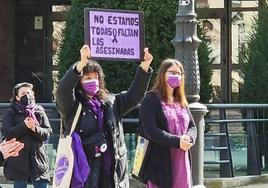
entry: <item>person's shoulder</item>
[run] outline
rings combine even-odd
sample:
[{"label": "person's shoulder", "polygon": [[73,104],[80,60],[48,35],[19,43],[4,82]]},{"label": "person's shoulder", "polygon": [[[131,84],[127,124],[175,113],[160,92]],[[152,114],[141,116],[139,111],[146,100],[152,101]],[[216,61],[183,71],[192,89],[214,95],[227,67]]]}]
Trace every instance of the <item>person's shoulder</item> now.
[{"label": "person's shoulder", "polygon": [[148,91],[145,96],[145,98],[155,99],[156,100],[160,100],[160,95],[158,91],[154,91],[150,90],[152,91]]},{"label": "person's shoulder", "polygon": [[4,112],[3,114],[5,115],[9,114],[13,114],[18,111],[15,110],[17,109],[11,108],[13,107],[8,107]]},{"label": "person's shoulder", "polygon": [[6,108],[3,112],[3,119],[17,116],[17,115],[19,112],[19,110],[15,108],[10,105],[10,106]]},{"label": "person's shoulder", "polygon": [[111,93],[108,93],[107,96],[107,100],[114,100],[115,98],[115,94]]},{"label": "person's shoulder", "polygon": [[45,111],[45,108],[42,106],[38,104],[35,104],[34,109],[37,111]]},{"label": "person's shoulder", "polygon": [[19,111],[15,103],[13,102],[12,101],[5,111],[5,114],[8,114],[13,113]]},{"label": "person's shoulder", "polygon": [[116,98],[116,95],[111,93],[108,93],[106,97],[103,101],[103,105],[104,104],[108,106],[113,106],[114,102]]},{"label": "person's shoulder", "polygon": [[143,100],[142,99],[142,103],[147,103],[147,104],[149,103],[153,105],[154,104],[159,104],[160,102],[160,94],[159,96],[158,92],[154,91],[148,91],[145,96]]}]

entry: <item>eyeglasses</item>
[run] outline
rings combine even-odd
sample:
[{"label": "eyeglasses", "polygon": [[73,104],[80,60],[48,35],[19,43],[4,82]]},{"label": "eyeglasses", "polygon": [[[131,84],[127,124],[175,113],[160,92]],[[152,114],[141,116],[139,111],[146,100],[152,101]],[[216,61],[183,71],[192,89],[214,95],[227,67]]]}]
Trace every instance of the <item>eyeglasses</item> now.
[{"label": "eyeglasses", "polygon": [[165,71],[168,73],[174,75],[179,75],[180,76],[184,74],[185,73],[174,71]]}]

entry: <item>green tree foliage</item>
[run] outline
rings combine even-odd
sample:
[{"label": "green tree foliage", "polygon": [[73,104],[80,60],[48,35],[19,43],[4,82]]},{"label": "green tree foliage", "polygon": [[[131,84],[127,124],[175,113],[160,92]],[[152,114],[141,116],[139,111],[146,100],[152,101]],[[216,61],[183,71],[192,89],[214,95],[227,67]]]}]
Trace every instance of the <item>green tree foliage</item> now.
[{"label": "green tree foliage", "polygon": [[[136,10],[144,12],[145,32],[145,46],[149,47],[150,50],[154,57],[152,69],[157,70],[162,60],[168,57],[174,57],[174,48],[170,41],[175,37],[175,23],[174,23],[177,10],[177,1],[171,0],[163,0],[159,1],[151,0],[96,0],[92,1],[88,0],[72,0],[71,9],[67,15],[66,24],[66,28],[63,35],[63,45],[62,45],[59,57],[60,63],[60,77],[62,77],[66,70],[75,62],[79,60],[79,51],[84,42],[84,31],[83,24],[84,22],[83,17],[84,13],[83,11],[85,7],[96,8],[130,10]],[[137,63],[128,62],[102,61],[104,62],[99,62],[103,67],[106,78],[105,78],[108,90],[115,92],[119,92],[128,88],[133,78]],[[206,80],[203,82],[201,87],[205,86],[203,84],[211,82]],[[206,91],[206,96],[211,96],[207,93],[208,89],[200,89]],[[201,71],[201,76],[206,71]]]},{"label": "green tree foliage", "polygon": [[211,81],[212,75],[211,66],[215,60],[215,59],[216,58],[211,56],[212,50],[210,47],[210,43],[211,41],[206,39],[203,32],[199,25],[197,30],[198,32],[198,36],[201,40],[202,41],[198,49],[198,54],[200,73],[201,82],[200,93],[200,102],[204,103],[208,103],[210,100],[212,96],[212,86]]},{"label": "green tree foliage", "polygon": [[267,22],[268,18],[268,8],[267,1],[264,0],[262,4],[264,5],[260,8],[259,15],[254,18],[254,23],[252,27],[252,30],[250,34],[246,43],[240,46],[240,55],[239,60],[241,65],[242,75],[244,82],[241,87],[240,98],[241,102],[252,103],[268,103],[268,55],[267,51],[268,47],[268,26]]},{"label": "green tree foliage", "polygon": [[[83,11],[85,7],[95,8],[131,10],[139,10],[144,12],[145,18],[145,45],[147,46],[154,56],[154,60],[152,67],[156,70],[160,63],[160,61],[167,57],[172,57],[174,53],[174,48],[170,42],[175,35],[174,18],[176,14],[176,1],[165,0],[160,3],[155,3],[155,1],[131,0],[96,0],[92,1],[86,0],[73,0],[72,3],[71,8],[67,16],[66,23],[66,28],[63,35],[63,45],[62,45],[59,57],[60,63],[60,77],[62,77],[70,65],[79,60],[79,50],[84,42]],[[136,63],[130,62],[118,62],[106,61],[104,62],[100,62],[104,70],[106,76],[105,80],[109,91],[116,92],[127,89],[132,80],[135,71]]]},{"label": "green tree foliage", "polygon": [[[200,90],[200,102],[205,103],[209,103],[210,99],[211,99],[213,90],[212,88],[211,79],[212,75],[211,66],[215,60],[215,59],[216,58],[211,56],[212,50],[210,46],[211,41],[210,39],[206,39],[205,34],[201,27],[201,25],[198,25],[197,30],[198,36],[201,40],[202,41],[198,49],[198,56],[200,72],[201,83]],[[211,125],[206,124],[205,127],[205,132],[209,131],[211,127]]]}]

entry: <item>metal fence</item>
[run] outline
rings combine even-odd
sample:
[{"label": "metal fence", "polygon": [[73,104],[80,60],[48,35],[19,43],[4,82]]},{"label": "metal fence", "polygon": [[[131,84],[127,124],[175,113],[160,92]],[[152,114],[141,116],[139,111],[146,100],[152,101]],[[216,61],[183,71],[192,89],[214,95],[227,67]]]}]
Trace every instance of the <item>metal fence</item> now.
[{"label": "metal fence", "polygon": [[[268,126],[266,125],[268,120],[268,104],[206,104],[209,111],[205,118],[206,129],[204,143],[205,157],[205,177],[230,177],[242,175],[257,175],[267,171],[268,167],[268,139]],[[131,170],[136,146],[136,129],[139,123],[138,116],[138,107],[123,118],[126,145],[128,146],[129,170]],[[56,151],[59,135],[59,125],[60,117],[58,112],[57,112],[55,103],[40,103],[40,105],[44,107],[49,118],[53,133],[48,142],[49,150],[49,155],[51,163],[51,168],[53,171],[53,163]],[[9,103],[0,103],[0,126],[2,122],[2,117],[9,105]]]},{"label": "metal fence", "polygon": [[[206,127],[205,140],[205,169],[207,177],[230,177],[242,175],[257,175],[267,171],[268,164],[267,135],[268,129],[267,125],[268,117],[268,104],[206,104],[209,112],[205,118]],[[216,170],[219,172],[217,176]],[[219,162],[217,165],[214,163]]]}]

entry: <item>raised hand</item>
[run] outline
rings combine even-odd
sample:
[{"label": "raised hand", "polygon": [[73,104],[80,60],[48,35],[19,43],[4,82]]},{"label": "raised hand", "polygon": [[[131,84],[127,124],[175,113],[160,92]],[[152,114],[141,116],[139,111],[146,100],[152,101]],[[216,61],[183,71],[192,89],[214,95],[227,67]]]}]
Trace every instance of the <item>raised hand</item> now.
[{"label": "raised hand", "polygon": [[140,65],[143,70],[147,72],[148,72],[149,67],[152,62],[153,58],[153,57],[149,52],[148,48],[144,48],[144,59],[141,63]]},{"label": "raised hand", "polygon": [[14,138],[14,139],[7,141],[3,141],[0,145],[0,150],[3,155],[4,159],[5,159],[12,156],[13,157],[15,157],[19,155],[19,152],[22,148],[23,150],[24,144],[19,142]]},{"label": "raised hand", "polygon": [[90,49],[88,45],[83,45],[80,50],[80,62],[78,63],[76,69],[77,67],[77,71],[81,73],[84,67],[88,62],[91,56],[90,55]]},{"label": "raised hand", "polygon": [[33,118],[28,117],[26,118],[25,118],[24,122],[26,126],[34,132],[35,132],[36,122]]}]

